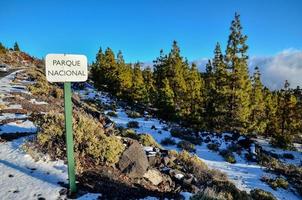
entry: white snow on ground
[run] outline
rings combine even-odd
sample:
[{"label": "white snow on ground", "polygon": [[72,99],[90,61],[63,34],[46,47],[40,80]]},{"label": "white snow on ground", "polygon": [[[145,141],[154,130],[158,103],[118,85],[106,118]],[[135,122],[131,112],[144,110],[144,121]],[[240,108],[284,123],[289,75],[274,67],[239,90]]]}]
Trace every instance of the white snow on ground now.
[{"label": "white snow on ground", "polygon": [[[227,162],[217,153],[209,150],[204,142],[202,145],[196,145],[196,155],[202,160],[211,168],[220,170],[226,173],[231,181],[233,181],[238,188],[244,190],[248,192],[253,189],[258,188],[271,192],[276,197],[281,200],[301,200],[301,197],[296,195],[292,191],[288,190],[280,189],[274,190],[265,183],[260,180],[261,177],[265,175],[273,176],[275,175],[265,172],[265,168],[260,166],[255,163],[251,163],[247,162],[244,158],[235,153],[235,157],[237,162],[233,164]],[[159,144],[164,138],[168,137],[172,137],[169,131],[162,130],[165,127],[167,127],[167,124],[155,118],[146,119],[144,118],[129,118],[123,108],[116,109],[117,117],[107,116],[119,126],[126,127],[129,121],[135,121],[139,122],[139,128],[135,129],[138,134],[145,133],[150,133]],[[97,92],[90,89],[86,91],[78,91],[81,97],[85,99],[91,99],[95,98],[101,101],[106,104],[108,104],[113,101],[103,92]],[[215,139],[221,144],[220,148],[222,149],[227,147],[228,143],[218,138]],[[301,152],[296,152],[292,151],[295,157],[295,160],[300,160],[301,162],[302,157]],[[167,149],[172,149],[179,150],[176,145],[172,146],[163,146]],[[157,130],[151,129],[152,126],[156,126]],[[177,142],[181,140],[177,138],[173,138]],[[109,109],[105,114],[110,111]]]},{"label": "white snow on ground", "polygon": [[19,199],[17,200],[25,199],[23,200],[32,199],[38,199],[38,195],[47,199],[57,199],[59,195],[59,191],[64,188],[57,184],[59,180],[66,183],[67,177],[67,168],[65,164],[61,161],[50,161],[46,162],[40,161],[36,162],[27,154],[22,151],[21,147],[24,142],[25,138],[21,138],[13,141],[0,144],[0,195],[1,199]]},{"label": "white snow on ground", "polygon": [[49,103],[42,101],[37,101],[36,99],[32,99],[29,101],[33,104],[41,105],[45,105]]},{"label": "white snow on ground", "polygon": [[6,124],[2,126],[0,126],[0,135],[4,133],[34,133],[38,130],[37,129],[33,123],[32,121],[27,120],[25,121],[21,121],[11,122]]},{"label": "white snow on ground", "polygon": [[[279,155],[281,161],[285,162],[284,163],[296,165],[302,165],[302,149],[300,145],[296,144],[297,151],[284,150],[279,148],[272,147],[267,140],[263,139],[257,139],[257,143],[261,145],[264,150],[274,153]],[[294,159],[289,159],[281,158],[284,153],[288,154],[292,154],[294,157]]]}]

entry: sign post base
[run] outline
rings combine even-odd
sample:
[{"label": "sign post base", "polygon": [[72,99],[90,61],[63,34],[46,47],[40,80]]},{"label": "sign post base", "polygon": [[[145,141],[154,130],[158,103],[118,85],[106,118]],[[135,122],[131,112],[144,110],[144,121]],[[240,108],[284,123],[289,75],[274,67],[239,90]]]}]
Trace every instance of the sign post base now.
[{"label": "sign post base", "polygon": [[65,116],[65,128],[66,140],[67,154],[68,170],[69,184],[70,194],[72,194],[76,193],[77,189],[76,190],[75,175],[75,170],[74,151],[73,139],[72,126],[72,114],[71,87],[71,83],[69,82],[64,82],[64,96]]}]

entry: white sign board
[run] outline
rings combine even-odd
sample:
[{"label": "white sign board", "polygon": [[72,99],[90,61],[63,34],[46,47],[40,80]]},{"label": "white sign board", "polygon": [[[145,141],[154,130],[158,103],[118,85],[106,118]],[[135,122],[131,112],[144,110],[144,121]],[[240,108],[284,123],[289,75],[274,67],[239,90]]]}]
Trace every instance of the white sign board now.
[{"label": "white sign board", "polygon": [[50,82],[83,82],[87,80],[88,76],[87,61],[87,57],[83,55],[63,54],[47,54],[45,59],[46,71],[46,79]]}]

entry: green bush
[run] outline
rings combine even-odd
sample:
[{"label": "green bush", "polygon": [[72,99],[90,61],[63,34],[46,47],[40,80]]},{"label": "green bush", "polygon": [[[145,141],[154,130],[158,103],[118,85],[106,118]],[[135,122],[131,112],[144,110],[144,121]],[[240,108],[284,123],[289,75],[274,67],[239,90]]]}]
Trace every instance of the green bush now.
[{"label": "green bush", "polygon": [[[92,159],[97,165],[101,162],[111,165],[115,164],[118,161],[121,154],[124,150],[124,146],[121,141],[117,137],[113,136],[106,136],[102,127],[98,122],[88,115],[77,112],[73,118],[73,126],[74,138],[75,142],[74,147],[77,158],[83,157]],[[40,127],[37,137],[37,142],[39,146],[44,152],[44,153],[48,153],[51,157],[56,158],[64,159],[66,156],[65,147],[64,124],[64,115],[53,112],[51,112],[39,118],[34,122]],[[78,163],[82,161],[78,159]]]},{"label": "green bush", "polygon": [[236,160],[232,152],[228,150],[221,150],[219,153],[225,160],[226,161],[233,164],[236,163]]},{"label": "green bush", "polygon": [[27,88],[33,95],[46,96],[52,95],[53,97],[58,98],[63,98],[63,90],[56,85],[55,84],[51,84],[47,81],[45,76],[43,72],[36,68],[32,68],[27,71],[28,77],[32,80],[37,82],[33,84],[27,86]]},{"label": "green bush", "polygon": [[113,117],[117,117],[118,116],[116,112],[112,111],[107,112],[107,115]]},{"label": "green bush", "polygon": [[133,138],[131,139],[139,140],[139,136],[136,132],[135,130],[127,128],[123,128],[121,131],[121,135],[124,137]]},{"label": "green bush", "polygon": [[211,150],[216,152],[219,151],[219,147],[218,144],[212,143],[211,143],[207,145],[207,148]]},{"label": "green bush", "polygon": [[283,158],[288,159],[294,159],[295,158],[293,154],[289,153],[284,153],[282,156]]},{"label": "green bush", "polygon": [[201,145],[202,143],[201,139],[200,138],[196,138],[196,137],[192,135],[193,133],[189,131],[178,128],[172,128],[170,132],[171,134],[171,136],[179,138],[183,140],[185,140],[191,142],[193,144],[197,145]]},{"label": "green bush", "polygon": [[201,192],[196,193],[196,194],[191,197],[190,196],[190,200],[227,200],[231,199],[230,194],[226,193],[218,192],[211,188],[207,187],[206,189]]},{"label": "green bush", "polygon": [[144,146],[151,146],[159,148],[162,148],[154,139],[150,134],[140,134],[139,137],[139,142]]},{"label": "green bush", "polygon": [[183,150],[185,150],[189,152],[194,152],[196,151],[195,146],[195,145],[187,141],[181,140],[183,141],[180,141],[177,145],[177,147]]},{"label": "green bush", "polygon": [[255,200],[277,200],[273,195],[271,192],[268,192],[261,189],[254,189],[250,191],[250,193],[251,197]]},{"label": "green bush", "polygon": [[127,110],[126,113],[129,118],[140,118],[141,116],[142,115],[138,112],[130,110]]},{"label": "green bush", "polygon": [[261,178],[261,180],[267,183],[272,188],[275,190],[278,188],[280,188],[287,189],[289,184],[288,181],[283,178],[280,177],[273,179],[265,176]]},{"label": "green bush", "polygon": [[176,142],[173,138],[169,137],[164,138],[161,142],[162,145],[168,145],[166,146],[171,145],[175,145],[176,143]]},{"label": "green bush", "polygon": [[136,121],[130,121],[127,123],[127,127],[130,128],[139,128],[139,123]]}]

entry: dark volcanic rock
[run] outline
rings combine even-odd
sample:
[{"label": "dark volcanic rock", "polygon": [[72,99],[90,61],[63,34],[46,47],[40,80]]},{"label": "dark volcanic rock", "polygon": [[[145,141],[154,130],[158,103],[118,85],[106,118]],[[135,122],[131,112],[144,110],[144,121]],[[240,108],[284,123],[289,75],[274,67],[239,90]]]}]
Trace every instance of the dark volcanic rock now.
[{"label": "dark volcanic rock", "polygon": [[127,150],[125,150],[120,159],[118,163],[118,166],[120,170],[128,175],[129,177],[134,178],[143,177],[149,166],[148,160],[143,148],[137,141],[133,141],[133,142],[129,147]]}]

